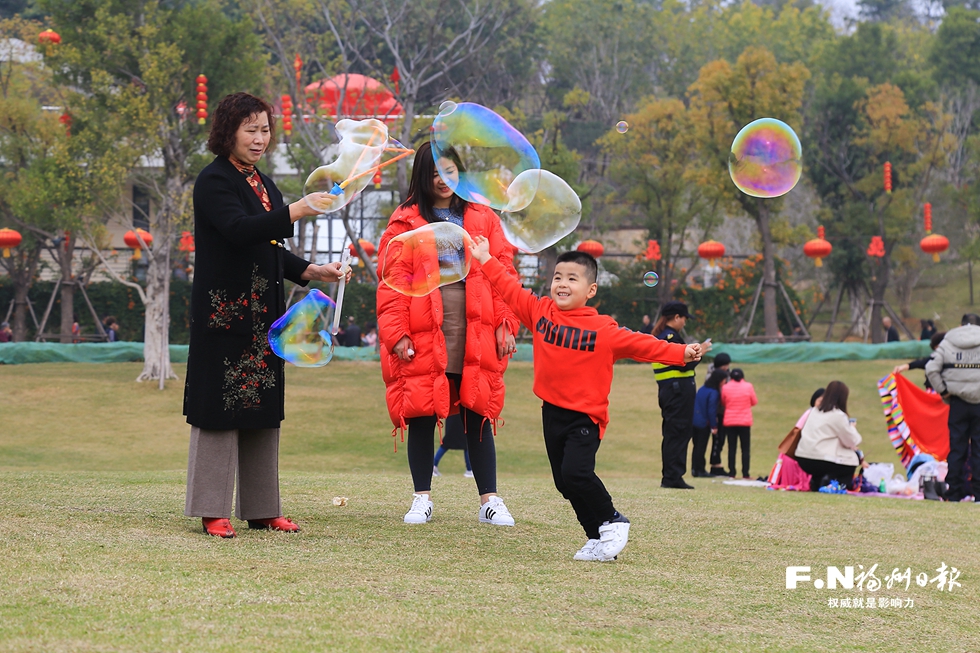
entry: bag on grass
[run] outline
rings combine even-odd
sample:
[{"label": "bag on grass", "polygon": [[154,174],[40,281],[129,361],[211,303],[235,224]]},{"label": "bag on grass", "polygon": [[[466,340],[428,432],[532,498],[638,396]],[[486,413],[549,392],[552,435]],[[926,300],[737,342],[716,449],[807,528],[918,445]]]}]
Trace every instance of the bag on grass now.
[{"label": "bag on grass", "polygon": [[890,463],[870,463],[869,467],[863,470],[863,475],[868,482],[877,488],[882,480],[889,481],[895,475],[894,464]]}]

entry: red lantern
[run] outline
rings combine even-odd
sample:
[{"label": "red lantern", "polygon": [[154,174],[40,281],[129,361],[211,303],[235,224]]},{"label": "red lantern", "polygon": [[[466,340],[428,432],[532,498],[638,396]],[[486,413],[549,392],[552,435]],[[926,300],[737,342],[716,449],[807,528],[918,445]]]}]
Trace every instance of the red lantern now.
[{"label": "red lantern", "polygon": [[870,243],[867,251],[867,255],[872,257],[881,258],[885,257],[885,247],[882,238],[879,236],[873,236]]},{"label": "red lantern", "polygon": [[59,122],[64,126],[66,131],[66,135],[70,136],[70,131],[72,123],[72,118],[69,113],[65,112],[59,118]]},{"label": "red lantern", "polygon": [[187,253],[191,253],[195,251],[194,235],[189,231],[183,231],[178,246],[178,250]]},{"label": "red lantern", "polygon": [[651,261],[657,261],[661,260],[661,250],[657,240],[648,240],[647,248],[644,254],[644,259]]},{"label": "red lantern", "polygon": [[806,256],[814,259],[815,267],[822,267],[822,259],[830,255],[832,251],[832,246],[825,238],[824,226],[818,226],[817,234],[817,238],[809,241],[804,245],[803,251]]},{"label": "red lantern", "polygon": [[50,29],[46,29],[38,35],[39,43],[44,44],[58,44],[61,42],[61,38],[59,34]]},{"label": "red lantern", "polygon": [[725,252],[725,246],[720,242],[709,240],[699,245],[698,250],[698,254],[700,258],[708,259],[709,265],[713,267],[716,260],[724,256]]},{"label": "red lantern", "polygon": [[[370,257],[374,256],[376,249],[373,243],[364,239],[358,239],[358,243],[366,256]],[[352,256],[358,256],[357,250],[352,242],[348,247]]]},{"label": "red lantern", "polygon": [[14,230],[7,228],[2,228],[0,231],[0,249],[2,249],[2,255],[5,259],[10,257],[10,249],[19,245],[22,241],[22,237],[20,233]]},{"label": "red lantern", "polygon": [[207,109],[207,78],[204,74],[200,74],[196,77],[197,105],[197,110],[196,114],[199,125],[204,125],[208,116]]},{"label": "red lantern", "polygon": [[587,240],[580,243],[576,248],[579,251],[589,254],[595,258],[598,258],[602,256],[604,252],[604,248],[602,244],[595,240]]},{"label": "red lantern", "polygon": [[932,212],[931,203],[925,203],[923,209],[924,207],[924,227],[927,234],[930,234],[932,231]]},{"label": "red lantern", "polygon": [[299,53],[297,53],[293,63],[294,71],[295,69],[296,84],[297,92],[299,92],[301,85],[301,76],[303,64],[303,60],[301,58]]},{"label": "red lantern", "polygon": [[124,233],[124,241],[127,246],[135,250],[131,260],[137,260],[141,258],[141,249],[145,248],[140,242],[141,237],[147,250],[152,243],[153,239],[150,233],[138,227],[135,232],[131,230]]},{"label": "red lantern", "polygon": [[400,73],[396,64],[393,69],[390,79],[392,81],[396,95],[400,93],[399,89]]},{"label": "red lantern", "polygon": [[372,179],[375,189],[380,189],[382,181],[381,167],[378,167],[375,171]]},{"label": "red lantern", "polygon": [[884,189],[887,194],[890,194],[892,191],[892,167],[890,162],[884,162]]},{"label": "red lantern", "polygon": [[937,234],[932,234],[927,236],[920,241],[920,246],[923,252],[931,254],[934,262],[940,262],[939,254],[949,249],[949,240],[944,236]]}]

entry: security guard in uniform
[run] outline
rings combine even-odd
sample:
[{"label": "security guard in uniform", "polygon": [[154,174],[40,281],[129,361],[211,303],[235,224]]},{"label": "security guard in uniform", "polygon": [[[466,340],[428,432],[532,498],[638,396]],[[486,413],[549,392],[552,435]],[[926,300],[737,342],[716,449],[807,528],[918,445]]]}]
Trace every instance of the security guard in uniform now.
[{"label": "security guard in uniform", "polygon": [[[692,425],[696,392],[695,373],[696,361],[683,366],[675,366],[653,363],[663,421],[663,440],[662,444],[663,476],[661,488],[694,489],[682,479],[686,471],[687,448],[692,436]],[[690,317],[686,303],[671,300],[662,306],[661,315],[652,333],[658,338],[673,343],[686,344],[680,334]]]}]

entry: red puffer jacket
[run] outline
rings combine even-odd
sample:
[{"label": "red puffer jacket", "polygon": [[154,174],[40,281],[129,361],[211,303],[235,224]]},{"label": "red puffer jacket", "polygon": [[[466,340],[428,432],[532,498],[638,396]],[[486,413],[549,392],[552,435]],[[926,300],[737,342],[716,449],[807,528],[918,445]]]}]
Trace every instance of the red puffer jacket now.
[{"label": "red puffer jacket", "polygon": [[[434,291],[423,297],[410,297],[396,292],[381,281],[377,293],[377,310],[383,379],[386,385],[386,402],[391,419],[396,428],[404,429],[408,418],[433,415],[443,420],[450,412],[449,383],[445,373],[447,362],[446,342],[442,331],[443,309],[441,292]],[[474,259],[466,283],[466,341],[460,395],[461,405],[493,420],[498,419],[504,403],[505,390],[503,376],[509,358],[497,359],[495,330],[505,322],[510,334],[516,334],[519,325],[514,315],[483,275],[479,262]],[[517,277],[513,264],[513,248],[504,237],[498,217],[489,207],[469,203],[464,213],[464,229],[472,236],[484,236],[489,240],[491,253]],[[390,240],[400,234],[429,224],[420,214],[417,206],[398,208],[391,217],[379,245],[381,267]],[[407,334],[414,344],[415,356],[411,362],[402,362],[393,352],[394,345]]]}]

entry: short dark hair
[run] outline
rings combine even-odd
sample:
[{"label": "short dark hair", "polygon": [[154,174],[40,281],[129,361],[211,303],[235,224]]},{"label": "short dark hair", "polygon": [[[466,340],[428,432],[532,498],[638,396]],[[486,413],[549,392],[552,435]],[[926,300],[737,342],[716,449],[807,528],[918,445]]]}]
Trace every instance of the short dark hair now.
[{"label": "short dark hair", "polygon": [[275,116],[273,106],[259,97],[243,92],[226,95],[219,103],[212,117],[212,124],[207,143],[207,148],[216,155],[227,157],[232,153],[235,145],[235,137],[238,130],[250,117],[264,112],[268,114],[270,131],[270,141],[266,151],[270,152],[274,149],[276,142]]},{"label": "short dark hair", "polygon": [[822,402],[819,408],[820,412],[830,412],[837,408],[847,415],[847,401],[849,394],[849,389],[842,381],[831,381],[828,385],[824,394]]},{"label": "short dark hair", "polygon": [[821,387],[816,390],[812,395],[810,401],[810,406],[811,408],[815,407],[816,401],[826,393],[826,389]]},{"label": "short dark hair", "polygon": [[980,326],[980,317],[976,314],[968,314],[963,315],[961,322],[961,327],[969,324],[972,325]]},{"label": "short dark hair", "polygon": [[730,371],[730,377],[732,381],[737,382],[743,380],[745,377],[743,370],[740,368],[735,368]]},{"label": "short dark hair", "polygon": [[938,332],[931,337],[930,342],[930,346],[932,350],[937,349],[939,345],[943,340],[945,338],[946,332]]},{"label": "short dark hair", "polygon": [[730,377],[728,371],[720,368],[715,368],[704,383],[704,386],[713,389],[719,389],[722,382]]},{"label": "short dark hair", "polygon": [[588,253],[576,250],[571,250],[558,256],[556,263],[576,263],[586,268],[586,274],[587,280],[591,283],[596,283],[598,268],[596,259]]}]

